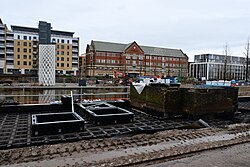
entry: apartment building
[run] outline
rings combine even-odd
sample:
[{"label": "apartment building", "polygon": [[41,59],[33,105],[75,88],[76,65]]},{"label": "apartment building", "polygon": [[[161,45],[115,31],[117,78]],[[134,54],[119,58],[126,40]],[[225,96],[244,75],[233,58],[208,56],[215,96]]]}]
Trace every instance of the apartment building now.
[{"label": "apartment building", "polygon": [[79,42],[79,38],[73,36],[75,32],[61,31],[52,29],[51,24],[40,20],[38,28],[11,25],[11,31],[6,31],[6,25],[0,23],[0,27],[5,27],[3,32],[2,30],[3,28],[0,29],[0,47],[2,46],[1,39],[4,39],[4,43],[5,49],[0,49],[0,56],[2,63],[0,63],[0,68],[3,69],[0,73],[19,74],[38,74],[39,52],[39,44],[54,44],[56,49],[55,51],[56,55],[55,60],[56,70],[56,74],[65,74],[76,75],[78,68]]},{"label": "apartment building", "polygon": [[151,75],[163,77],[169,76],[176,77],[176,76],[185,77],[187,76],[188,66],[188,59],[187,55],[183,53],[181,49],[175,49],[163,48],[148,46],[144,46],[138,45],[135,41],[127,44],[98,41],[93,41],[92,39],[91,44],[87,44],[86,53],[86,64],[85,71],[87,77],[102,76],[113,76],[115,72],[120,74],[124,74],[128,75],[132,77],[137,76],[142,76]]},{"label": "apartment building", "polygon": [[214,80],[221,80],[225,79],[229,80],[233,79],[240,80],[245,80],[246,61],[246,57],[233,56],[229,56],[214,54],[202,54],[198,55],[194,55],[194,63],[190,63],[189,75],[192,77],[199,79]]},{"label": "apartment building", "polygon": [[14,68],[14,36],[13,32],[8,29],[6,24],[4,24],[0,17],[0,74],[3,73],[11,73],[13,68]]}]

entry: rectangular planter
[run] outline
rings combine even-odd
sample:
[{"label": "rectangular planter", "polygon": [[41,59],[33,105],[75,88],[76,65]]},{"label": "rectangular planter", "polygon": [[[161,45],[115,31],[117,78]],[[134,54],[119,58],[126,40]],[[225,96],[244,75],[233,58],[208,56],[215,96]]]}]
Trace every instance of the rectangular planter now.
[{"label": "rectangular planter", "polygon": [[78,115],[77,113],[73,112],[65,112],[61,113],[53,113],[37,114],[33,114],[32,117],[32,134],[33,136],[44,135],[50,135],[64,133],[68,133],[82,131],[84,130],[84,124],[85,120]]}]

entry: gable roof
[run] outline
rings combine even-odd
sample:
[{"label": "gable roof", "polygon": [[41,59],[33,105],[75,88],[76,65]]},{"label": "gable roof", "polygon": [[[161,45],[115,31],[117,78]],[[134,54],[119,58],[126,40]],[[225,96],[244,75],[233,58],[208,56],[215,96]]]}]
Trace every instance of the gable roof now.
[{"label": "gable roof", "polygon": [[91,45],[95,45],[92,47],[97,51],[115,52],[123,52],[123,51],[126,46],[126,44],[116,43],[107,42],[97,41],[92,41]]},{"label": "gable roof", "polygon": [[[99,41],[92,41],[91,43],[92,47],[89,47],[92,49],[96,51],[114,52],[118,52],[122,53],[134,42],[126,44],[118,43],[107,42]],[[182,57],[186,57],[188,56],[181,51],[183,50],[177,49],[162,48],[158,47],[144,46],[139,45],[142,50],[143,50],[145,55],[165,56]]]}]

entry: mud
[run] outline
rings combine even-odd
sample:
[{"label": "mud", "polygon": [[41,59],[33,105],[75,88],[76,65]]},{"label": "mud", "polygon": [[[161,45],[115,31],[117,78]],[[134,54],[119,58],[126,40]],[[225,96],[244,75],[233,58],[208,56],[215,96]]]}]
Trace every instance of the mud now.
[{"label": "mud", "polygon": [[142,134],[129,137],[84,140],[77,142],[38,146],[4,150],[0,150],[0,164],[4,166],[74,166],[76,167],[81,166],[109,166],[132,165],[149,162],[151,161],[193,153],[195,152],[228,146],[246,142],[250,142],[250,124],[231,125],[226,128],[210,128],[194,130],[171,130],[159,132],[152,134]]}]

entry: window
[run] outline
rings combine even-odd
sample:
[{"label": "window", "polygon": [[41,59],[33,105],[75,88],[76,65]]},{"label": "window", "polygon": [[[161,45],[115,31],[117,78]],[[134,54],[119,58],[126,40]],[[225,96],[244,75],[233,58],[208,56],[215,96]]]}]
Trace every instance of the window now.
[{"label": "window", "polygon": [[20,55],[17,55],[17,58],[20,59]]},{"label": "window", "polygon": [[24,48],[23,51],[25,53],[27,53],[27,48]]},{"label": "window", "polygon": [[69,61],[69,57],[67,57],[67,61]]},{"label": "window", "polygon": [[29,47],[31,47],[31,42],[29,42]]},{"label": "window", "polygon": [[61,39],[61,43],[64,43],[64,39]]},{"label": "window", "polygon": [[23,39],[26,40],[27,40],[27,36],[23,36]]},{"label": "window", "polygon": [[57,45],[57,49],[59,49],[59,45]]},{"label": "window", "polygon": [[31,36],[29,36],[29,40],[31,40]]},{"label": "window", "polygon": [[67,41],[68,45],[70,41],[68,39]]},{"label": "window", "polygon": [[27,59],[27,55],[23,55],[23,59]]},{"label": "window", "polygon": [[67,55],[69,55],[69,52],[67,52]]},{"label": "window", "polygon": [[57,53],[58,56],[60,54],[58,50]]},{"label": "window", "polygon": [[31,66],[31,62],[29,62],[30,67]]},{"label": "window", "polygon": [[69,67],[69,63],[67,63],[67,67]]},{"label": "window", "polygon": [[17,48],[17,51],[20,52],[20,48]]},{"label": "window", "polygon": [[27,61],[25,61],[24,60],[23,65],[27,65]]},{"label": "window", "polygon": [[57,43],[59,43],[59,39],[57,39]]},{"label": "window", "polygon": [[61,49],[64,49],[64,45],[61,45]]},{"label": "window", "polygon": [[17,61],[17,65],[20,65],[20,61]]},{"label": "window", "polygon": [[57,57],[57,61],[59,61],[59,57]]},{"label": "window", "polygon": [[31,49],[29,49],[29,53],[31,53]]},{"label": "window", "polygon": [[67,46],[68,51],[69,50],[69,46]]},{"label": "window", "polygon": [[59,67],[59,63],[57,63],[57,67]]},{"label": "window", "polygon": [[20,42],[18,40],[17,45],[20,46]]},{"label": "window", "polygon": [[64,57],[61,57],[61,61],[64,61]]},{"label": "window", "polygon": [[64,63],[61,63],[61,67],[64,67]]},{"label": "window", "polygon": [[64,51],[61,51],[61,55],[64,55]]},{"label": "window", "polygon": [[20,35],[19,36],[18,34],[17,39],[20,39]]},{"label": "window", "polygon": [[29,55],[29,59],[31,59],[31,55]]},{"label": "window", "polygon": [[36,40],[37,38],[38,37],[33,37],[33,40]]}]

